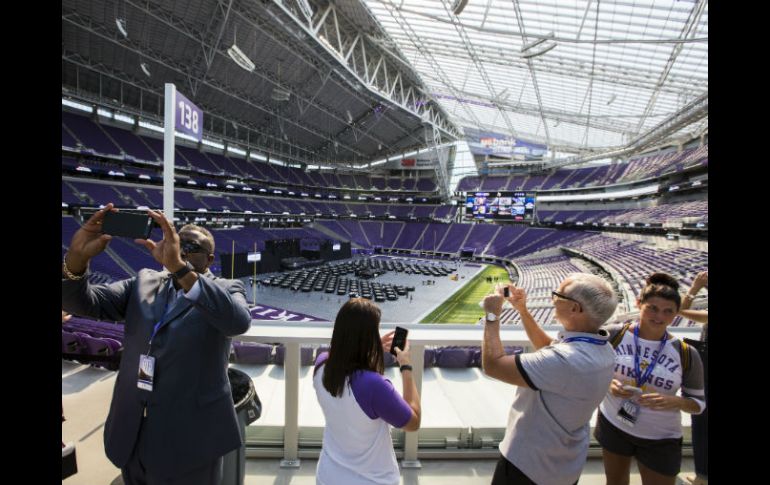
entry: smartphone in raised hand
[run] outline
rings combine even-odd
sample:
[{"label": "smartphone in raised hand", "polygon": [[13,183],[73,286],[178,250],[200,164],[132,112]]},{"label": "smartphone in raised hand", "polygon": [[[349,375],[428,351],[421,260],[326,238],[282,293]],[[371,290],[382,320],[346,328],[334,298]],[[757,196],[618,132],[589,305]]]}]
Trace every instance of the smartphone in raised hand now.
[{"label": "smartphone in raised hand", "polygon": [[153,226],[153,221],[148,214],[139,214],[124,212],[113,212],[109,211],[105,213],[102,228],[102,232],[111,236],[124,237],[135,239],[148,239]]},{"label": "smartphone in raised hand", "polygon": [[407,337],[408,333],[407,329],[397,326],[395,329],[395,333],[391,344],[390,353],[396,356],[395,348],[397,347],[403,351],[406,344]]}]

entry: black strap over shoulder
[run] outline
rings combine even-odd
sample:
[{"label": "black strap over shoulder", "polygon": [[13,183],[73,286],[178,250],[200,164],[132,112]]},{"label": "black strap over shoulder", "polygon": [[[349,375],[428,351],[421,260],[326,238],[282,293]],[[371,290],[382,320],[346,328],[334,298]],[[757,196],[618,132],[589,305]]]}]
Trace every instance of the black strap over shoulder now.
[{"label": "black strap over shoulder", "polygon": [[680,358],[682,363],[683,369],[683,374],[689,370],[691,358],[690,351],[690,347],[683,339],[680,343]]},{"label": "black strap over shoulder", "polygon": [[707,352],[708,345],[706,341],[690,339],[688,338],[684,338],[683,341],[687,343],[690,347],[694,348],[701,356],[702,359]]},{"label": "black strap over shoulder", "polygon": [[627,332],[631,325],[631,322],[627,322],[629,323],[624,324],[620,331],[616,334],[610,342],[613,348],[617,348],[617,347],[620,343],[622,340],[625,333]]}]

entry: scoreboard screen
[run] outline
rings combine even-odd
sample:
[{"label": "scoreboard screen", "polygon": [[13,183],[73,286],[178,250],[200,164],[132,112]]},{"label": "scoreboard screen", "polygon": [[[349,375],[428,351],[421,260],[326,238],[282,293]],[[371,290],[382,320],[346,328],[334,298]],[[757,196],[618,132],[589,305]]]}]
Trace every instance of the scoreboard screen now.
[{"label": "scoreboard screen", "polygon": [[465,215],[468,218],[481,219],[492,219],[522,221],[531,221],[534,219],[535,203],[535,192],[476,192],[466,194]]}]

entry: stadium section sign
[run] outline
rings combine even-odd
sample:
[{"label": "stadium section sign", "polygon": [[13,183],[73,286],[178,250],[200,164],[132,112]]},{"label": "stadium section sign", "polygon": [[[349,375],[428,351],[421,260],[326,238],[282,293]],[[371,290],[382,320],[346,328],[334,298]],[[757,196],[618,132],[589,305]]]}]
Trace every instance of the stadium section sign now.
[{"label": "stadium section sign", "polygon": [[202,137],[203,115],[201,110],[178,91],[176,91],[176,106],[175,127],[176,131],[192,136],[200,143]]}]

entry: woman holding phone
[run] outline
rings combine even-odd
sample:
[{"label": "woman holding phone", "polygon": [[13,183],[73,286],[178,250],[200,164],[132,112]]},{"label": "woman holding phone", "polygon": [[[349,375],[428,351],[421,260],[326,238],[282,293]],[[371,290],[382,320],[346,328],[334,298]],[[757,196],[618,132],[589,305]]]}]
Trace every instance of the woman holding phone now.
[{"label": "woman holding phone", "polygon": [[316,483],[320,485],[399,484],[400,474],[391,440],[390,425],[410,432],[419,429],[421,412],[419,395],[412,375],[408,340],[404,349],[394,349],[403,380],[403,398],[384,376],[384,352],[390,351],[394,332],[389,332],[381,338],[379,332],[381,311],[373,302],[362,298],[353,298],[343,305],[336,318],[329,351],[319,355],[315,364],[313,384],[326,421],[321,452],[316,470]]},{"label": "woman holding phone", "polygon": [[637,302],[640,313],[638,322],[605,326],[616,354],[615,373],[608,392],[599,408],[595,437],[602,447],[604,466],[608,485],[629,483],[631,457],[636,458],[643,485],[673,485],[680,470],[682,441],[681,412],[700,414],[705,408],[704,384],[702,363],[697,352],[667,332],[667,328],[673,321],[682,306],[676,279],[664,273],[655,273],[648,278]]}]

